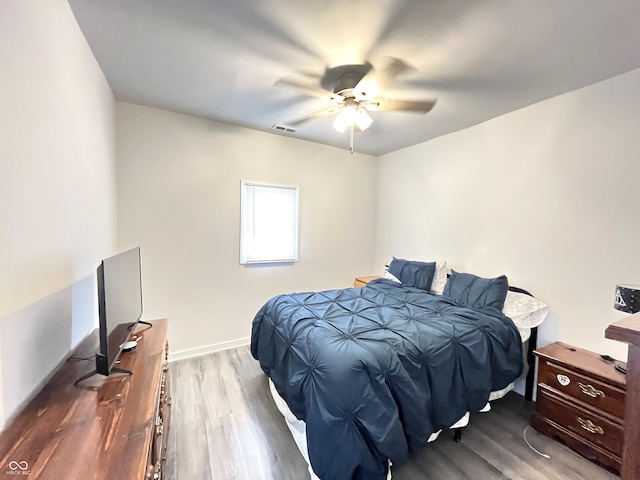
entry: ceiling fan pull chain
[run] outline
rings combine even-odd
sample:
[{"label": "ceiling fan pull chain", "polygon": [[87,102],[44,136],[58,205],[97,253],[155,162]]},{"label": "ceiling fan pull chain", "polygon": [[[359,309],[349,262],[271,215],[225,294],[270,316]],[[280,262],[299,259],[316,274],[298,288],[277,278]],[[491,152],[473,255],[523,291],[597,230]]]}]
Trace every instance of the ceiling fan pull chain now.
[{"label": "ceiling fan pull chain", "polygon": [[353,122],[350,126],[350,153],[352,154],[354,153],[353,142],[354,127]]}]

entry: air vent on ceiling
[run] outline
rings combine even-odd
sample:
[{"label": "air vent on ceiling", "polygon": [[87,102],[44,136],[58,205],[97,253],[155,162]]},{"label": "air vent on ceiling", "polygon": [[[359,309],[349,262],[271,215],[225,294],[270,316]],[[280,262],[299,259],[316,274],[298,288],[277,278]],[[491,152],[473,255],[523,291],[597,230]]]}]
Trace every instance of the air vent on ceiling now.
[{"label": "air vent on ceiling", "polygon": [[297,130],[282,125],[274,124],[271,128],[277,131],[279,131],[289,133],[293,133]]}]

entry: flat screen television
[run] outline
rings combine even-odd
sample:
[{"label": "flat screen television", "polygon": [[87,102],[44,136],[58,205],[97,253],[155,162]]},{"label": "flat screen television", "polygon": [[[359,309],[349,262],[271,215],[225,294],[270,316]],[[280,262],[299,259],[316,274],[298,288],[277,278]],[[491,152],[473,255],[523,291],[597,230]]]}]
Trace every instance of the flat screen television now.
[{"label": "flat screen television", "polygon": [[140,320],[143,312],[140,246],[102,260],[97,269],[97,283],[99,322],[99,350],[95,356],[96,369],[76,381],[77,383],[96,374],[107,376],[113,373],[122,373],[131,374],[130,371],[116,367],[116,363],[121,353],[126,346],[136,325]]}]

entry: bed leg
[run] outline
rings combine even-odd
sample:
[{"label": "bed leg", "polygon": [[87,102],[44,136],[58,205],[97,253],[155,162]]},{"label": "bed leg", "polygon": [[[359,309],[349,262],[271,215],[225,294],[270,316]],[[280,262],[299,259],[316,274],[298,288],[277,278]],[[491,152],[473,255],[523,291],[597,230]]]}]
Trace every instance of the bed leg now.
[{"label": "bed leg", "polygon": [[533,394],[535,387],[536,380],[535,375],[535,357],[533,353],[537,345],[537,327],[531,328],[531,334],[528,343],[527,354],[527,358],[528,370],[526,378],[525,397],[526,400],[531,401],[533,400]]},{"label": "bed leg", "polygon": [[455,428],[454,431],[454,441],[457,443],[461,441],[462,429],[463,428]]}]

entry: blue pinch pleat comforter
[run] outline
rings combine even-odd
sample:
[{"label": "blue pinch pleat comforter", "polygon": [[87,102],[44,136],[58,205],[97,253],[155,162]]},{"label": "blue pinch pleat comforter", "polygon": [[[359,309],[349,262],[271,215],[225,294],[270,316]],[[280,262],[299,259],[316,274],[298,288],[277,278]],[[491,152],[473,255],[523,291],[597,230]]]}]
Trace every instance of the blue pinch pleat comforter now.
[{"label": "blue pinch pleat comforter", "polygon": [[389,459],[394,464],[402,464],[410,453],[423,447],[432,433],[452,425],[468,411],[478,411],[486,405],[490,392],[504,388],[520,376],[523,368],[521,336],[512,321],[496,308],[474,309],[457,305],[449,298],[378,278],[364,287],[317,292],[280,295],[269,300],[256,315],[252,325],[251,352],[296,416],[306,422],[308,451],[313,470],[322,480],[384,480]]}]

